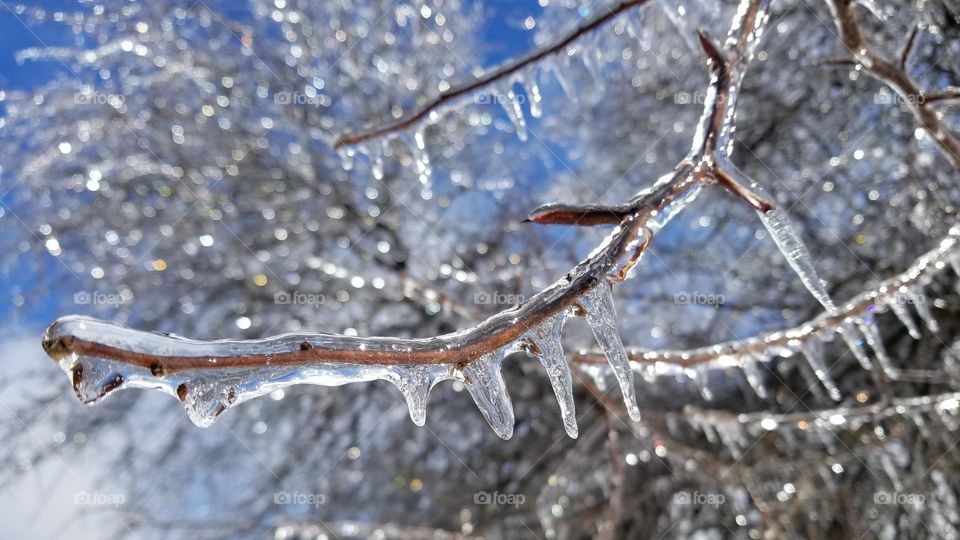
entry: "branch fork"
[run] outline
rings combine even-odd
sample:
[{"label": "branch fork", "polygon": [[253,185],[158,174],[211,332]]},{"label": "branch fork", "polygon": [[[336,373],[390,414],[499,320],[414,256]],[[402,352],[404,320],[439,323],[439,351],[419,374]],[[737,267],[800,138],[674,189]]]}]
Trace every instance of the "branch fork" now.
[{"label": "branch fork", "polygon": [[[588,226],[615,225],[602,244],[565,276],[516,307],[497,314],[463,331],[422,339],[347,336],[326,334],[287,334],[259,340],[198,341],[128,329],[112,323],[80,317],[64,317],[54,322],[44,334],[43,348],[68,374],[80,399],[91,403],[123,387],[159,388],[181,399],[196,424],[207,425],[227,407],[277,388],[299,382],[333,385],[377,379],[387,380],[398,386],[407,400],[413,420],[422,425],[429,388],[444,379],[462,380],[496,433],[507,439],[512,433],[513,413],[499,369],[505,353],[515,350],[539,351],[556,391],[568,433],[576,437],[569,369],[559,344],[559,331],[566,316],[585,316],[618,379],[630,417],[639,420],[629,360],[617,333],[611,286],[627,278],[657,232],[694,200],[704,186],[718,184],[763,215],[774,209],[773,204],[750,189],[750,183],[730,162],[737,96],[746,69],[764,27],[770,0],[743,0],[722,50],[703,33],[698,33],[711,73],[708,97],[689,154],[667,175],[619,206],[546,205],[531,212],[528,222]],[[626,0],[550,48],[529,55],[498,70],[472,84],[452,90],[413,116],[360,135],[340,139],[338,146],[354,144],[411,126],[447,100],[485,86],[561,49],[630,7],[641,5],[647,0]]]}]

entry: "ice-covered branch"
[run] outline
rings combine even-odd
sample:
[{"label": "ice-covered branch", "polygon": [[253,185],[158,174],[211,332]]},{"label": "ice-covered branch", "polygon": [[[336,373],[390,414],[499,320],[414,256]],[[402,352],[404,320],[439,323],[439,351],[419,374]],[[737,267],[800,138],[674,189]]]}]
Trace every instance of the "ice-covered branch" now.
[{"label": "ice-covered branch", "polygon": [[[196,424],[209,425],[224,409],[278,388],[301,383],[336,385],[359,381],[386,380],[395,384],[406,398],[413,422],[423,425],[429,390],[441,380],[462,381],[497,434],[505,439],[513,435],[513,409],[500,372],[500,364],[509,352],[524,350],[540,358],[550,376],[569,435],[576,436],[570,372],[560,344],[560,333],[566,317],[585,317],[618,381],[630,418],[639,419],[632,370],[618,332],[611,285],[626,278],[655,234],[696,197],[704,186],[720,185],[757,209],[777,243],[805,283],[826,306],[830,302],[810,284],[819,283],[802,243],[772,205],[746,185],[726,158],[731,153],[737,97],[747,66],[764,28],[769,0],[742,0],[723,47],[716,46],[701,34],[712,74],[703,113],[690,153],[670,172],[617,209],[618,222],[604,242],[570,272],[517,307],[497,314],[469,329],[432,338],[359,337],[327,334],[289,334],[258,340],[201,341],[128,329],[115,324],[81,317],[63,317],[50,326],[44,336],[44,347],[71,379],[77,396],[89,404],[120,388],[156,388],[179,398]],[[565,214],[597,217],[597,207],[567,208]]]},{"label": "ice-covered branch", "polygon": [[644,5],[650,0],[623,0],[617,4],[559,39],[549,46],[534,51],[526,55],[508,62],[487,72],[474,81],[453,87],[443,92],[426,104],[385,125],[371,127],[361,132],[341,135],[335,143],[336,148],[355,145],[393,133],[406,130],[422,122],[428,121],[434,113],[439,114],[441,110],[462,98],[468,97],[475,92],[488,88],[499,81],[513,77],[549,56],[561,53],[569,46],[582,37],[602,27],[622,13],[632,8]]},{"label": "ice-covered branch", "polygon": [[871,45],[861,31],[857,18],[855,0],[828,0],[842,43],[852,57],[868,73],[894,90],[913,114],[920,125],[934,141],[955,169],[960,170],[960,142],[942,122],[937,112],[929,105],[933,102],[956,98],[957,94],[954,88],[941,92],[926,93],[920,89],[905,69],[915,36],[910,36],[899,60],[892,60],[885,57]]},{"label": "ice-covered branch", "polygon": [[[772,414],[768,411],[738,414],[730,411],[705,409],[688,405],[684,409],[683,416],[691,426],[703,433],[710,442],[722,444],[738,462],[745,451],[752,448],[758,439],[769,432],[776,432],[791,440],[798,434],[808,434],[833,449],[837,440],[829,431],[857,430],[865,426],[871,427],[893,418],[907,418],[923,435],[925,440],[930,440],[937,434],[955,430],[960,423],[960,392],[951,392],[924,396],[885,399],[869,405],[840,406],[836,408],[780,414]],[[947,447],[952,447],[955,441],[945,439]]]},{"label": "ice-covered branch", "polygon": [[[938,246],[921,256],[905,271],[856,296],[835,312],[826,312],[802,324],[788,329],[762,333],[748,338],[689,350],[651,350],[629,349],[627,353],[634,369],[646,378],[679,373],[688,370],[702,370],[735,366],[743,370],[746,379],[762,398],[767,394],[761,376],[761,365],[776,357],[802,353],[828,390],[834,386],[818,355],[822,341],[832,340],[838,333],[863,367],[872,370],[873,362],[862,344],[866,344],[873,352],[873,357],[891,379],[914,379],[917,373],[895,368],[884,348],[873,317],[878,313],[889,310],[893,312],[914,338],[920,339],[920,330],[909,309],[909,305],[931,331],[937,331],[939,325],[934,317],[925,289],[938,273],[951,266],[960,277],[960,226],[954,226]],[[572,361],[591,372],[596,372],[602,359],[601,353],[585,351],[573,355]]]},{"label": "ice-covered branch", "polygon": [[960,419],[956,418],[960,411],[960,391],[940,394],[882,400],[869,405],[844,407],[820,410],[781,414],[771,414],[767,411],[761,412],[737,414],[725,411],[707,410],[688,406],[683,413],[693,422],[700,425],[709,424],[715,426],[737,424],[756,432],[775,430],[784,426],[794,426],[801,430],[816,429],[825,429],[834,430],[861,426],[867,423],[875,423],[889,418],[904,417],[911,418],[922,430],[925,426],[921,415],[930,414],[941,416],[950,415],[949,422],[953,424],[960,424]]}]

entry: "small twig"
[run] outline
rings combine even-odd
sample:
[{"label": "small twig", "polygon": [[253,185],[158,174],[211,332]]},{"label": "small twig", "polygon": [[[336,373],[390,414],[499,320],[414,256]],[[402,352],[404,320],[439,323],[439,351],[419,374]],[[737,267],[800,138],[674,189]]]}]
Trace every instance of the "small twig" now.
[{"label": "small twig", "polygon": [[393,132],[403,131],[423,120],[443,105],[459,97],[467,95],[536,63],[546,57],[561,51],[581,37],[592,32],[630,8],[645,4],[650,0],[622,0],[620,3],[560,39],[550,46],[536,51],[507,63],[472,82],[450,88],[423,106],[393,122],[357,133],[341,135],[334,144],[334,148],[349,146],[380,137]]},{"label": "small twig", "polygon": [[948,89],[936,92],[923,94],[923,98],[926,103],[930,103],[960,99],[960,88],[950,87]]},{"label": "small twig", "polygon": [[540,224],[553,224],[583,226],[610,225],[618,225],[629,215],[630,209],[626,206],[573,205],[559,204],[548,204],[533,210],[525,221]]},{"label": "small twig", "polygon": [[827,58],[813,61],[810,65],[821,66],[844,67],[849,67],[856,66],[857,62],[850,58]]},{"label": "small twig", "polygon": [[906,71],[909,58],[915,43],[916,38],[918,34],[919,26],[914,24],[908,39],[901,52],[900,57],[899,67],[901,71]]}]

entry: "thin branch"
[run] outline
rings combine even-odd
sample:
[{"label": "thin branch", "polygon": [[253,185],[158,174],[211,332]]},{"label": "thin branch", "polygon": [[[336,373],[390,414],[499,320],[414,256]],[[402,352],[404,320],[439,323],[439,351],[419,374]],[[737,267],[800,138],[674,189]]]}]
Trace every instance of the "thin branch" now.
[{"label": "thin branch", "polygon": [[[779,347],[788,347],[823,335],[834,330],[847,321],[855,319],[890,302],[904,301],[898,295],[906,288],[922,285],[934,275],[942,271],[960,256],[960,226],[954,226],[947,237],[940,241],[939,245],[918,258],[906,271],[884,281],[850,300],[842,309],[835,313],[825,313],[792,328],[762,333],[743,339],[715,344],[705,347],[683,350],[654,350],[628,349],[628,359],[638,364],[667,364],[685,368],[712,363],[731,364],[748,357],[753,353],[767,353]],[[570,361],[581,364],[602,364],[603,354],[597,351],[584,351],[574,355]],[[912,378],[919,374],[905,371],[902,378]],[[896,374],[891,374],[891,378],[896,379]]]},{"label": "thin branch", "polygon": [[899,67],[901,71],[906,72],[910,54],[912,52],[919,29],[919,25],[914,25],[908,38],[908,39],[901,52],[900,57]]},{"label": "thin branch", "polygon": [[854,59],[860,63],[866,72],[889,86],[901,96],[903,102],[915,116],[921,126],[941,149],[954,168],[960,170],[960,142],[944,125],[923,92],[899,63],[887,59],[874,49],[864,36],[860,28],[855,11],[855,2],[851,0],[827,0],[832,10],[835,23],[840,35],[841,42]]},{"label": "thin branch", "polygon": [[546,57],[560,52],[583,36],[591,33],[630,8],[646,4],[650,0],[622,0],[620,3],[571,32],[548,47],[537,50],[494,69],[474,81],[448,89],[426,104],[395,121],[379,126],[369,128],[359,133],[341,135],[334,144],[336,149],[354,145],[392,133],[406,130],[428,117],[432,113],[451,101],[474,92],[512,75],[540,61]]},{"label": "thin branch", "polygon": [[955,87],[951,87],[941,91],[929,93],[925,93],[923,97],[926,103],[932,103],[940,101],[947,101],[960,99],[960,88]]},{"label": "thin branch", "polygon": [[528,222],[540,224],[555,224],[580,226],[619,225],[629,214],[629,207],[621,206],[577,205],[555,204],[548,204],[533,210],[524,222]]},{"label": "thin branch", "polygon": [[831,426],[835,428],[853,424],[851,420],[855,419],[875,422],[888,418],[901,417],[905,415],[948,410],[953,411],[960,409],[960,391],[940,394],[901,398],[879,401],[873,404],[857,407],[842,407],[830,409],[775,415],[767,411],[740,414],[718,410],[708,410],[687,406],[683,414],[688,417],[696,416],[713,424],[736,423],[743,425],[756,425],[760,427],[779,425],[798,425],[805,429],[817,426],[826,427]]}]

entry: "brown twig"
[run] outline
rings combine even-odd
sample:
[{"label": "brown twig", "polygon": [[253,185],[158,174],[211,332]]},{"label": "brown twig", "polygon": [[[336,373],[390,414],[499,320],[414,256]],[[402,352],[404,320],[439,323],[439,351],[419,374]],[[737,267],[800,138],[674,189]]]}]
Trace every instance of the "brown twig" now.
[{"label": "brown twig", "polygon": [[919,25],[914,25],[908,38],[908,39],[901,52],[899,66],[900,70],[906,72],[909,58],[914,46],[919,29]]},{"label": "brown twig", "polygon": [[832,10],[835,23],[840,35],[841,42],[853,58],[860,63],[868,74],[886,84],[901,96],[903,102],[913,114],[921,126],[941,149],[954,168],[960,170],[960,142],[942,123],[937,113],[930,105],[929,96],[922,91],[904,69],[905,59],[909,52],[909,46],[902,55],[899,63],[889,60],[875,50],[862,33],[855,12],[855,2],[851,0],[827,0]]},{"label": "brown twig", "polygon": [[358,133],[341,135],[333,145],[337,149],[380,137],[390,133],[404,131],[428,117],[430,113],[457,98],[468,95],[499,80],[506,78],[540,61],[546,57],[560,52],[583,36],[592,32],[630,8],[645,4],[650,0],[622,0],[620,3],[561,38],[551,45],[509,62],[489,72],[472,82],[453,87],[441,93],[427,104],[395,121],[384,125],[373,127]]}]

